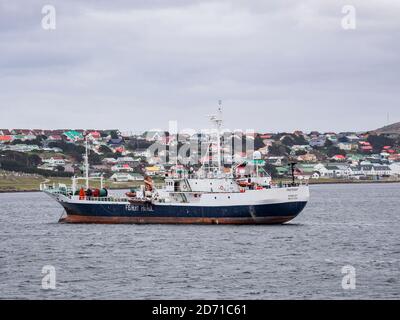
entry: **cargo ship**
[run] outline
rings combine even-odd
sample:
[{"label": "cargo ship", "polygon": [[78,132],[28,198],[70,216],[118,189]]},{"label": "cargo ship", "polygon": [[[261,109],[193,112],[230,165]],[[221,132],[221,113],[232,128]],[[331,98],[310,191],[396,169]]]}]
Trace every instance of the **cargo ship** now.
[{"label": "cargo ship", "polygon": [[[163,187],[156,187],[150,177],[146,177],[143,184],[139,189],[128,192],[122,196],[112,196],[103,186],[103,180],[100,176],[100,189],[91,189],[89,183],[89,170],[87,140],[85,160],[86,177],[82,178],[73,177],[71,186],[61,185],[56,186],[42,185],[40,189],[57,201],[66,210],[58,222],[67,223],[85,223],[178,224],[282,224],[295,218],[305,207],[309,199],[309,188],[307,184],[296,183],[294,177],[294,166],[292,162],[292,182],[285,184],[274,184],[268,174],[259,165],[261,156],[255,151],[253,159],[234,165],[228,174],[222,169],[220,143],[220,130],[222,122],[222,114],[219,108],[219,115],[210,117],[217,128],[217,147],[218,159],[216,167],[188,173],[176,170],[166,175]],[[85,187],[79,188],[77,183],[81,179],[87,180]],[[247,174],[240,174],[238,168],[248,168]]]}]

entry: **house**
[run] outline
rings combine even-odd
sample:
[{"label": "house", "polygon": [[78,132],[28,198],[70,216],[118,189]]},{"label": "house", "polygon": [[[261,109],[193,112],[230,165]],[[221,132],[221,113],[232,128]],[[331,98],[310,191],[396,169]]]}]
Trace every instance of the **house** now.
[{"label": "house", "polygon": [[391,174],[399,177],[400,175],[400,162],[396,162],[398,163],[393,163],[389,165],[390,171],[391,169]]},{"label": "house", "polygon": [[335,165],[329,164],[324,165],[322,164],[317,164],[314,168],[315,172],[319,173],[321,177],[330,178],[335,178],[348,177],[351,173],[351,171],[348,165],[344,165],[336,164]]},{"label": "house", "polygon": [[50,159],[46,159],[42,160],[44,163],[48,164],[49,167],[65,166],[66,162],[65,162],[64,158],[60,157],[51,157]]},{"label": "house", "polygon": [[260,138],[264,140],[268,140],[272,138],[272,134],[262,134],[261,133]]},{"label": "house", "polygon": [[282,165],[282,161],[283,161],[285,157],[281,156],[270,156],[265,158],[266,163],[271,164],[276,166],[280,166]]},{"label": "house", "polygon": [[35,150],[40,150],[40,147],[36,145],[16,144],[18,145],[11,145],[7,148],[10,150],[19,152],[23,152],[23,153],[27,152],[31,152]]},{"label": "house", "polygon": [[75,173],[76,171],[75,166],[72,164],[66,164],[64,167],[64,172]]},{"label": "house", "polygon": [[306,154],[297,156],[297,160],[301,162],[316,162],[317,160],[317,158],[315,154],[308,153]]},{"label": "house", "polygon": [[389,161],[394,162],[400,162],[400,154],[392,154],[391,156],[390,154],[387,158]]},{"label": "house", "polygon": [[75,142],[82,141],[84,138],[82,133],[76,130],[71,130],[63,133],[67,140],[71,142]]},{"label": "house", "polygon": [[345,161],[346,159],[347,158],[343,155],[337,154],[339,155],[334,155],[331,159],[335,161]]},{"label": "house", "polygon": [[161,166],[149,166],[145,168],[145,174],[149,176],[157,176],[164,175],[165,173],[165,171],[163,167]]},{"label": "house", "polygon": [[304,173],[297,172],[296,171],[295,176],[298,180],[303,180],[318,179],[320,178],[320,174],[317,172],[309,173],[304,172]]},{"label": "house", "polygon": [[355,134],[350,134],[345,136],[347,140],[347,141],[352,142],[358,142],[360,139],[360,137]]},{"label": "house", "polygon": [[31,135],[33,134],[31,130],[29,129],[12,129],[11,132],[13,135]]},{"label": "house", "polygon": [[119,147],[123,145],[124,141],[122,138],[118,138],[112,139],[112,138],[108,141],[108,145],[115,148],[115,147]]},{"label": "house", "polygon": [[109,165],[113,165],[117,163],[117,160],[113,158],[104,158],[102,161],[103,163]]},{"label": "house", "polygon": [[111,170],[113,172],[133,172],[133,168],[131,167],[127,164],[117,164],[113,166],[112,165]]},{"label": "house", "polygon": [[18,134],[14,134],[13,139],[16,140],[27,141],[31,140],[35,140],[36,138],[36,136],[32,134],[26,134],[20,133]]},{"label": "house", "polygon": [[50,171],[55,171],[55,168],[57,167],[52,166],[47,163],[45,163],[36,167],[38,168],[38,169]]},{"label": "house", "polygon": [[353,148],[354,144],[347,142],[339,142],[337,145],[337,146],[340,150],[349,151],[353,150]]},{"label": "house", "polygon": [[319,137],[315,137],[310,140],[309,145],[312,147],[323,147],[325,145],[326,141],[326,137],[324,136],[317,136]]},{"label": "house", "polygon": [[10,130],[8,129],[0,129],[0,136],[5,135],[9,135],[11,136],[12,134]]},{"label": "house", "polygon": [[314,138],[315,137],[319,137],[321,134],[317,131],[311,131],[309,135]]},{"label": "house", "polygon": [[315,173],[317,173],[319,179],[320,176],[321,175],[314,170],[315,165],[313,164],[298,164],[295,171],[295,175],[298,179],[303,180],[308,180],[312,178],[315,178]]},{"label": "house", "polygon": [[346,158],[347,158],[348,161],[356,163],[363,160],[365,157],[365,155],[359,154],[348,154]]},{"label": "house", "polygon": [[146,131],[143,135],[144,138],[148,141],[158,141],[162,139],[162,138],[166,136],[166,132],[165,131],[157,130],[154,130],[150,131]]},{"label": "house", "polygon": [[374,171],[376,175],[381,176],[391,176],[392,174],[391,168],[387,165],[376,165],[374,166],[373,167]]},{"label": "house", "polygon": [[8,143],[13,141],[14,140],[13,136],[9,135],[0,135],[0,143]]},{"label": "house", "polygon": [[326,139],[327,139],[334,143],[337,143],[338,139],[336,134],[334,133],[329,132],[331,133],[326,133],[325,135]]},{"label": "house", "polygon": [[311,145],[293,145],[291,148],[291,150],[296,152],[297,151],[309,151],[313,149],[309,146]]},{"label": "house", "polygon": [[92,139],[97,140],[101,139],[101,133],[98,131],[91,131],[86,134]]},{"label": "house", "polygon": [[351,167],[352,173],[353,175],[358,176],[388,176],[392,175],[391,169],[389,166],[381,165],[365,164],[363,165],[353,166]]},{"label": "house", "polygon": [[369,142],[365,141],[360,141],[359,144],[359,150],[360,150],[365,153],[371,153],[373,150],[373,148]]},{"label": "house", "polygon": [[116,182],[121,182],[138,181],[143,181],[144,179],[144,178],[141,174],[137,173],[115,173],[109,178],[112,180]]},{"label": "house", "polygon": [[44,131],[41,129],[32,129],[31,131],[33,135],[37,136],[44,135]]},{"label": "house", "polygon": [[125,157],[121,157],[117,158],[116,162],[119,164],[125,164],[132,165],[136,162],[138,161],[131,157],[127,157],[127,156]]},{"label": "house", "polygon": [[113,147],[111,148],[114,153],[118,153],[123,154],[125,153],[125,147],[121,145],[122,146],[117,147]]},{"label": "house", "polygon": [[148,149],[145,149],[141,150],[137,150],[133,152],[133,155],[136,157],[141,157],[146,158],[150,157],[151,153],[150,155],[150,150]]},{"label": "house", "polygon": [[48,135],[47,142],[56,142],[61,141],[63,140],[61,135],[50,135],[49,137]]}]

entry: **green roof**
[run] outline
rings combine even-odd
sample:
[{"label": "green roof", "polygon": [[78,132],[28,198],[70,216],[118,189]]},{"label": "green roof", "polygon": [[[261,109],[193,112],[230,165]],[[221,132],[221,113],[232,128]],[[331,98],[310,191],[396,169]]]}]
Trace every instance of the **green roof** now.
[{"label": "green roof", "polygon": [[83,134],[79,132],[72,130],[70,131],[64,132],[64,136],[65,135],[70,139],[72,140],[77,139],[83,139]]},{"label": "green roof", "polygon": [[359,160],[364,158],[365,156],[366,155],[356,154],[348,154],[347,157],[354,160]]}]

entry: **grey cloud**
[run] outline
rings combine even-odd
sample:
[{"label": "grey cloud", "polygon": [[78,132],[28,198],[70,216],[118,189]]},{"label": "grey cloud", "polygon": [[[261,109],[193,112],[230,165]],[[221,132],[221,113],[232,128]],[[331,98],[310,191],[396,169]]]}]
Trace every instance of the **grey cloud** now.
[{"label": "grey cloud", "polygon": [[345,31],[340,26],[342,6],[346,1],[162,1],[84,1],[54,1],[57,12],[57,30],[44,32],[40,27],[42,1],[26,1],[18,5],[1,6],[4,19],[0,26],[0,111],[7,110],[0,119],[0,127],[86,127],[142,130],[152,127],[166,127],[169,120],[178,120],[181,127],[203,127],[208,125],[204,115],[212,113],[219,98],[223,99],[227,128],[252,128],[265,131],[304,130],[364,130],[384,125],[388,111],[393,121],[400,120],[399,67],[400,57],[398,39],[400,28],[400,5],[395,1],[354,1],[358,15],[357,30]]}]

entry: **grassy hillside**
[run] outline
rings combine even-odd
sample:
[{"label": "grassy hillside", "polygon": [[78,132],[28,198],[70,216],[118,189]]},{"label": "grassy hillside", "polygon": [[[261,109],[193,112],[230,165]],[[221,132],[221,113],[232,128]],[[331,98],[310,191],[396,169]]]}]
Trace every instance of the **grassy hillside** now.
[{"label": "grassy hillside", "polygon": [[[31,175],[23,175],[19,176],[7,174],[7,175],[0,173],[0,192],[27,191],[39,191],[40,183],[53,184],[64,183],[70,186],[71,182],[71,179],[62,177],[51,177],[47,178],[39,176]],[[105,187],[109,189],[127,189],[138,186],[142,184],[142,182],[115,182],[108,180],[104,181]],[[95,188],[100,188],[100,182],[91,182],[91,186]],[[156,185],[161,182],[156,180],[155,180]],[[79,182],[83,184],[85,182],[81,181]]]},{"label": "grassy hillside", "polygon": [[392,133],[400,134],[400,122],[395,123],[375,130],[373,131],[380,134],[385,133]]}]

